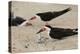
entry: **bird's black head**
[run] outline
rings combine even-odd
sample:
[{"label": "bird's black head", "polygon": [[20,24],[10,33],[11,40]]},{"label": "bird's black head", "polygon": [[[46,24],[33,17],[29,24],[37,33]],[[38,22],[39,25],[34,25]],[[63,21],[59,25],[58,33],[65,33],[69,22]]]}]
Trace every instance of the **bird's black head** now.
[{"label": "bird's black head", "polygon": [[49,25],[45,25],[46,27],[51,28],[53,28]]},{"label": "bird's black head", "polygon": [[38,13],[35,15],[41,16],[42,14],[43,13]]}]

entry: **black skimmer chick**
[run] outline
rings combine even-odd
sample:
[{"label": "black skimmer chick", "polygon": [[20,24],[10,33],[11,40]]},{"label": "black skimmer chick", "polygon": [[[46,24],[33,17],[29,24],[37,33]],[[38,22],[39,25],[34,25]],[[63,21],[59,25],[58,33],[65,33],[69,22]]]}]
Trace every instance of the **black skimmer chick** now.
[{"label": "black skimmer chick", "polygon": [[37,34],[46,30],[48,30],[49,35],[50,37],[55,39],[59,39],[59,40],[64,38],[65,37],[66,37],[78,34],[78,30],[77,32],[78,29],[70,29],[60,28],[52,27],[49,25],[45,25],[45,27],[41,29],[37,32]]},{"label": "black skimmer chick", "polygon": [[68,8],[60,11],[48,12],[38,13],[34,16],[31,18],[29,19],[32,20],[33,20],[37,18],[40,18],[41,20],[46,22],[47,25],[48,23],[47,22],[57,17],[66,13],[72,9],[70,8]]},{"label": "black skimmer chick", "polygon": [[9,13],[9,27],[12,26],[31,26],[32,24],[27,21],[29,20],[23,19],[23,18],[18,16],[14,16],[13,13]]}]

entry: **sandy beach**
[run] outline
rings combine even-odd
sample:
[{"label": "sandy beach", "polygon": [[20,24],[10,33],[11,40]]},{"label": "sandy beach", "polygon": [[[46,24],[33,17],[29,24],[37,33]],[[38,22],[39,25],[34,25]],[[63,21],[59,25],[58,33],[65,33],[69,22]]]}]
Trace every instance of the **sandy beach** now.
[{"label": "sandy beach", "polygon": [[[35,20],[30,22],[33,23],[33,26],[26,26],[28,27],[24,26],[23,27],[13,26],[11,27],[12,31],[11,29],[12,43],[11,42],[12,46],[12,51],[13,53],[26,52],[32,52],[43,51],[47,51],[62,50],[66,50],[77,49],[78,47],[78,35],[74,35],[69,37],[64,38],[66,39],[61,40],[49,39],[44,39],[46,38],[50,38],[50,36],[46,33],[48,32],[39,33],[41,34],[36,34],[36,33],[42,26],[43,25],[46,23],[38,19]],[[54,19],[50,21],[49,22],[50,25],[54,27],[69,28],[77,28],[78,26],[78,16],[77,18],[78,14],[78,9],[77,5],[70,5],[58,4],[54,4],[50,3],[52,4],[46,3],[36,3],[32,2],[34,3],[28,2],[18,2],[14,1],[12,4],[12,11],[16,14],[14,15],[22,17],[27,20],[33,16],[37,13],[45,12],[50,11],[58,11],[68,8],[69,6],[72,10]],[[41,43],[39,43],[39,37],[43,37],[43,39]]]}]

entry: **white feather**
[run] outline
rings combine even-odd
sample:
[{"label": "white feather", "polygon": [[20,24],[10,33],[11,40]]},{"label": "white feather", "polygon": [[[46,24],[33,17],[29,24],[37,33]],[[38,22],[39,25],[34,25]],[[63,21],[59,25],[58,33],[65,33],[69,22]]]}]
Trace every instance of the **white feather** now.
[{"label": "white feather", "polygon": [[25,21],[21,24],[20,23],[19,27],[26,25],[26,24],[28,21],[27,20]]}]

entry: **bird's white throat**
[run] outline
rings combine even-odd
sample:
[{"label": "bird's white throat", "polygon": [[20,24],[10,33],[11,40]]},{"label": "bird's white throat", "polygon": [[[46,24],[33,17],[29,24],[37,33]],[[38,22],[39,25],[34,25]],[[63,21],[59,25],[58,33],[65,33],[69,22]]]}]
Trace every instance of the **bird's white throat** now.
[{"label": "bird's white throat", "polygon": [[45,27],[48,34],[49,34],[51,29],[47,27]]},{"label": "bird's white throat", "polygon": [[35,15],[36,16],[36,20],[38,20],[42,21],[40,17],[41,16]]},{"label": "bird's white throat", "polygon": [[19,27],[26,25],[26,23],[30,22],[27,20],[25,21],[21,24],[20,23]]}]

